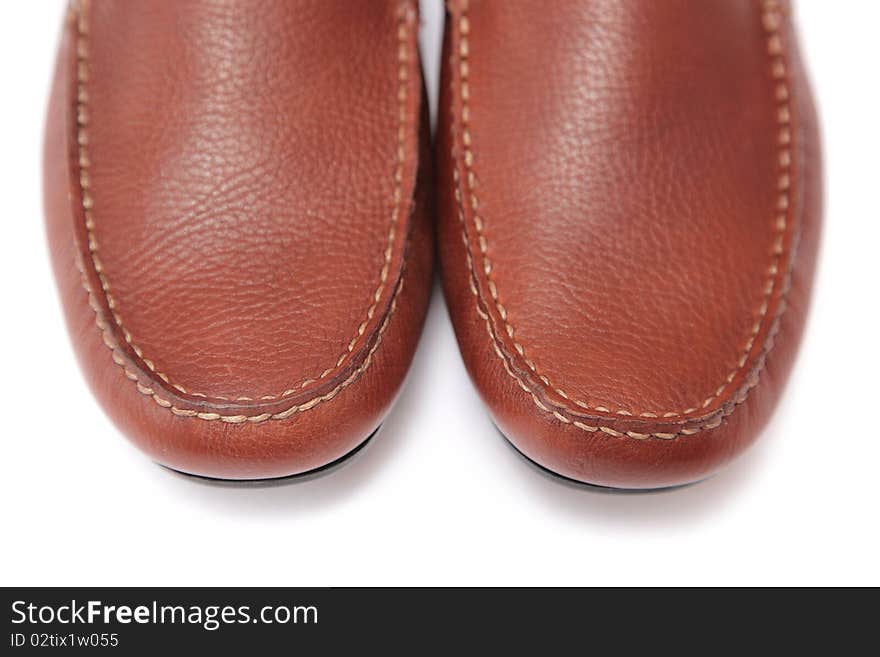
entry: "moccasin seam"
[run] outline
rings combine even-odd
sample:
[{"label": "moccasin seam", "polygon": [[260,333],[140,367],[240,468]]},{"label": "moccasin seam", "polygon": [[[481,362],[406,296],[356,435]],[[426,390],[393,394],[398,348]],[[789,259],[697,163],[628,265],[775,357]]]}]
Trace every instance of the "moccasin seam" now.
[{"label": "moccasin seam", "polygon": [[[502,361],[505,370],[540,410],[553,415],[559,421],[592,433],[597,431],[616,437],[670,439],[716,428],[748,395],[757,384],[787,305],[786,300],[789,291],[794,238],[789,239],[789,251],[785,247],[785,238],[791,223],[793,177],[791,173],[793,146],[791,89],[784,42],[780,33],[785,18],[781,0],[761,0],[761,22],[767,36],[765,42],[770,61],[770,72],[775,81],[777,158],[776,200],[773,219],[773,235],[770,247],[771,259],[754,323],[734,369],[726,377],[724,382],[699,404],[681,411],[633,411],[588,405],[552,383],[527,356],[525,348],[515,339],[516,332],[501,301],[496,282],[491,277],[493,267],[488,255],[489,244],[484,232],[485,221],[480,215],[480,203],[475,190],[479,182],[474,169],[473,135],[470,130],[469,36],[473,29],[467,14],[469,0],[460,0],[460,14],[454,24],[458,39],[458,94],[461,103],[460,136],[464,173],[459,175],[457,153],[452,153],[456,202],[470,276],[469,287],[477,302],[477,311],[485,323],[496,354]],[[534,389],[510,366],[515,356],[506,356],[500,339],[488,314],[479,306],[484,300],[479,288],[465,216],[464,189],[466,190],[487,290],[506,333],[520,359],[545,388],[567,402],[548,405],[549,399],[539,398]],[[749,361],[758,337],[765,325],[773,295],[780,288],[778,309],[764,339],[764,348],[744,384],[736,393],[732,404],[721,407],[707,419],[683,417],[707,409],[724,394]],[[647,432],[623,431],[594,422],[586,423],[580,415],[586,411],[614,414],[623,422],[628,419],[667,422],[676,417],[675,424],[683,424],[691,420],[704,421],[701,425],[681,428],[673,432]],[[783,273],[782,263],[787,260],[789,264]],[[564,412],[573,413],[575,417],[568,417]],[[454,122],[451,130],[457,134]]]},{"label": "moccasin seam", "polygon": [[309,410],[334,398],[337,394],[360,378],[369,368],[391,318],[395,312],[404,281],[405,253],[399,278],[392,293],[388,310],[376,334],[375,341],[358,367],[330,391],[279,412],[254,415],[231,414],[209,411],[209,401],[242,402],[279,400],[297,393],[337,372],[351,354],[373,316],[388,282],[396,232],[399,225],[405,155],[408,84],[413,60],[411,1],[403,0],[398,7],[397,38],[397,71],[398,75],[397,104],[398,117],[396,159],[394,178],[394,203],[379,284],[372,296],[366,319],[360,324],[346,351],[336,361],[334,366],[325,370],[315,378],[307,379],[277,395],[225,397],[192,392],[170,380],[168,376],[157,370],[153,361],[144,356],[123,324],[99,256],[93,211],[94,200],[90,192],[88,137],[88,87],[89,72],[88,9],[90,0],[80,0],[72,17],[75,22],[77,156],[82,210],[84,215],[88,250],[93,269],[101,286],[101,293],[115,325],[120,330],[127,344],[148,371],[181,393],[204,399],[199,408],[187,408],[170,400],[170,396],[148,377],[129,367],[125,350],[118,341],[85,271],[85,264],[78,252],[76,263],[104,345],[110,350],[112,360],[135,385],[137,391],[177,416],[236,424],[288,419],[298,413]]}]

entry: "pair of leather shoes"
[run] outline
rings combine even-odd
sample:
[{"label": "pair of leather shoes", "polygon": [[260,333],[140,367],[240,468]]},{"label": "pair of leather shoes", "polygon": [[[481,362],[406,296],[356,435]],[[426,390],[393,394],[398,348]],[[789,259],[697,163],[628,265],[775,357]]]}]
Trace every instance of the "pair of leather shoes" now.
[{"label": "pair of leather shoes", "polygon": [[80,1],[72,5],[62,39],[47,123],[44,190],[52,258],[73,342],[90,385],[116,424],[156,461],[184,472],[229,479],[279,477],[313,470],[352,452],[379,426],[395,399],[416,347],[430,293],[434,246],[433,203],[439,206],[437,237],[446,299],[467,369],[501,431],[527,456],[563,476],[610,487],[655,488],[699,480],[717,470],[751,443],[772,411],[791,367],[804,320],[818,243],[821,189],[816,119],[784,0],[677,0],[663,3],[571,0],[549,3],[449,0],[436,148],[433,159],[417,42],[416,0],[239,3]]}]

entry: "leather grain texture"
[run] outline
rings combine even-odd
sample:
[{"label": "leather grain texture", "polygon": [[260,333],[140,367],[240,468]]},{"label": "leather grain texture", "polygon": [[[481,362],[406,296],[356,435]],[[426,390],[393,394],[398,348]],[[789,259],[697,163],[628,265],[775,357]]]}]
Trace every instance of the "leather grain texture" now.
[{"label": "leather grain texture", "polygon": [[428,212],[428,133],[417,45],[416,1],[326,1],[240,3],[81,1],[73,5],[63,33],[47,125],[45,183],[48,230],[53,262],[73,341],[89,383],[115,423],[155,459],[178,470],[215,477],[254,478],[289,475],[317,468],[351,451],[376,428],[392,404],[414,353],[430,290],[432,243]]},{"label": "leather grain texture", "polygon": [[562,475],[596,484],[632,488],[664,487],[704,479],[744,450],[756,437],[772,411],[790,370],[805,317],[818,243],[821,208],[821,170],[816,117],[798,52],[789,3],[778,0],[671,0],[663,2],[563,1],[546,4],[481,0],[449,0],[439,130],[440,246],[446,297],[466,365],[499,428],[525,455]]}]

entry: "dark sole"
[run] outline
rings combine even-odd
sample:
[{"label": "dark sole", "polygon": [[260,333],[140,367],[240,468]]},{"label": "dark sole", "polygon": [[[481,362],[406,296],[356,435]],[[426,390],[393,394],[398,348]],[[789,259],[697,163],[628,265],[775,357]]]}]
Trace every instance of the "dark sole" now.
[{"label": "dark sole", "polygon": [[628,488],[608,487],[581,481],[560,474],[540,464],[525,454],[496,426],[496,429],[506,444],[530,466],[537,470],[540,474],[556,482],[586,491],[617,495],[634,495],[670,492],[693,486],[705,480],[665,487],[649,488]]},{"label": "dark sole", "polygon": [[329,474],[341,468],[370,443],[381,427],[380,425],[360,443],[350,451],[333,461],[317,468],[296,474],[276,477],[249,479],[225,479],[199,475],[182,471],[157,463],[160,467],[184,478],[208,485],[228,487],[266,487],[279,486],[291,483],[303,483]]}]

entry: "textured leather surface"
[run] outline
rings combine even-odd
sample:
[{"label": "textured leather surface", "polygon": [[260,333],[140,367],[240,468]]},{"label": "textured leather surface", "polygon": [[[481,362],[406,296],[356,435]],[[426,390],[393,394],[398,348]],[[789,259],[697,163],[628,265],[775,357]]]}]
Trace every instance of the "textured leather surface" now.
[{"label": "textured leather surface", "polygon": [[684,483],[705,477],[749,445],[765,422],[787,377],[802,327],[815,258],[821,201],[819,159],[815,117],[796,46],[788,4],[774,0],[567,1],[540,3],[450,0],[440,116],[441,251],[447,300],[467,367],[498,425],[524,454],[565,476],[609,486],[652,487]]},{"label": "textured leather surface", "polygon": [[91,385],[114,420],[157,460],[178,469],[215,477],[265,477],[292,474],[323,465],[351,450],[375,429],[391,404],[413,355],[428,297],[431,257],[424,165],[428,137],[417,46],[417,2],[313,0],[293,3],[137,2],[80,2],[74,6],[64,32],[47,128],[46,153],[46,207],[53,260],[75,345]]}]

